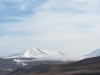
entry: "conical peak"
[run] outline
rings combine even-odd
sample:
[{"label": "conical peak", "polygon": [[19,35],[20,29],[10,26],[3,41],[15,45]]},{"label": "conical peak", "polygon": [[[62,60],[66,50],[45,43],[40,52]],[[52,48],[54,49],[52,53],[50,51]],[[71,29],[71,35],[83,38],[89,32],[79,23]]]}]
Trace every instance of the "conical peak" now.
[{"label": "conical peak", "polygon": [[26,50],[37,50],[37,48],[33,47],[31,47]]},{"label": "conical peak", "polygon": [[38,50],[38,48],[30,47],[32,48],[28,48],[25,52],[37,52]]},{"label": "conical peak", "polygon": [[23,56],[24,57],[34,57],[42,55],[47,55],[40,50],[41,49],[33,48],[28,48],[25,52]]}]

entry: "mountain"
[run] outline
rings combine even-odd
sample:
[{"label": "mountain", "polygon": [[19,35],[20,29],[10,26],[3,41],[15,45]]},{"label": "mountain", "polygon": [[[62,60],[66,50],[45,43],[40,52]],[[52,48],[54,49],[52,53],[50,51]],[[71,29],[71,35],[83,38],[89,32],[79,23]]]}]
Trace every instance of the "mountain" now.
[{"label": "mountain", "polygon": [[94,51],[84,56],[91,58],[92,57],[96,57],[100,56],[100,48],[98,49],[97,49]]},{"label": "mountain", "polygon": [[[17,69],[18,68],[22,68],[26,66],[30,66],[34,65],[45,64],[51,63],[52,64],[59,64],[66,63],[66,62],[62,62],[62,61],[55,60],[56,58],[60,58],[60,55],[61,57],[62,55],[61,60],[64,55],[63,53],[55,51],[43,50],[44,49],[35,48],[31,47],[33,48],[28,48],[28,49],[20,53],[17,53],[9,56],[3,57],[0,58],[0,75],[4,74],[5,75],[5,73],[8,73]],[[73,62],[71,61],[67,62],[67,63]],[[49,57],[49,61],[48,59]]]},{"label": "mountain", "polygon": [[[98,49],[96,50],[95,51],[90,53],[91,54],[86,55],[86,58],[82,59],[84,60],[81,59],[77,61],[70,61],[70,63],[65,63],[59,62],[61,63],[60,65],[57,61],[58,64],[51,64],[53,63],[52,61],[48,63],[47,64],[44,60],[43,62],[44,63],[39,63],[41,62],[40,60],[39,62],[37,61],[35,62],[40,64],[33,65],[33,63],[31,66],[29,65],[22,68],[20,68],[6,75],[19,75],[17,74],[22,75],[100,75],[100,59],[99,61],[100,57],[100,49]],[[59,52],[55,53],[53,53],[53,57],[50,52],[47,51],[47,52],[43,50],[39,49],[40,50],[42,51],[43,55],[41,53],[41,55],[44,58],[45,55],[48,59],[48,55],[49,56],[55,59],[56,59],[55,56],[58,55],[58,56],[60,55],[59,59],[61,57],[62,57],[63,54],[59,54]],[[72,60],[72,58],[67,57],[63,56],[65,57],[67,61]],[[38,57],[41,59],[40,55],[39,53],[39,57],[38,55],[36,56],[35,54],[35,57]],[[75,56],[74,59],[76,59]]]},{"label": "mountain", "polygon": [[[28,48],[28,49],[20,53],[15,54],[8,56],[2,58],[5,59],[11,59],[15,62],[20,63],[24,66],[28,65],[32,64],[31,65],[41,64],[48,63],[52,63],[50,62],[54,63],[58,63],[56,64],[65,62],[66,64],[66,60],[67,60],[64,54],[61,52],[54,51],[46,50],[41,49],[32,47],[33,48]],[[74,61],[75,60],[71,60],[69,57],[68,64],[70,61]]]},{"label": "mountain", "polygon": [[[7,75],[19,75],[17,74],[22,75],[100,75],[100,49],[94,50],[96,51],[89,53],[91,54],[86,55],[86,58],[82,57],[81,59],[80,57],[76,58],[75,56],[71,57],[64,56],[64,54],[60,52],[52,51],[45,50],[36,48],[28,48],[27,50],[20,53],[16,54],[6,57],[7,58],[2,61],[8,60],[6,61],[10,60],[10,62],[13,62],[14,65],[11,65],[12,63],[5,62],[4,66],[5,65],[6,65],[7,63],[9,68],[5,67],[4,70],[0,70],[2,71],[2,73],[6,70],[10,70],[12,71],[7,71],[6,74]],[[16,66],[17,64],[19,67],[18,69]],[[0,63],[0,65],[4,64],[2,63]],[[2,66],[1,66],[1,69],[4,67]],[[24,64],[25,66],[22,65]],[[58,60],[59,58],[59,62]],[[15,62],[16,61],[18,62]],[[3,74],[0,74],[1,75]]]},{"label": "mountain", "polygon": [[33,48],[28,48],[28,49],[20,53],[14,54],[15,55],[11,55],[7,57],[4,57],[8,59],[13,58],[36,58],[40,57],[53,56],[64,56],[64,54],[60,52],[53,51],[45,50],[37,48],[31,47]]}]

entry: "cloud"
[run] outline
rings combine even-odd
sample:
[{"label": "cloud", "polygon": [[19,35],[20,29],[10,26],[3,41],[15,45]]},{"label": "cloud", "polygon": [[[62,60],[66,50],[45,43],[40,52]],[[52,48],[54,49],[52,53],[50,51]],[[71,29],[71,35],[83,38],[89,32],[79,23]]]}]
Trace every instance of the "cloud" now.
[{"label": "cloud", "polygon": [[1,0],[0,2],[4,8],[0,10],[2,12],[0,16],[2,16],[2,18],[0,20],[0,44],[1,45],[0,50],[3,50],[3,53],[6,54],[14,53],[22,51],[29,47],[33,47],[31,46],[38,47],[43,49],[52,50],[58,50],[64,52],[65,54],[72,55],[84,55],[100,47],[99,45],[100,39],[99,41],[100,34],[99,36],[100,28],[100,22],[99,5],[100,1],[98,0],[69,0],[62,0],[64,1],[58,0],[42,0],[44,1],[36,0],[15,0],[3,1]]},{"label": "cloud", "polygon": [[[12,17],[16,17],[25,18],[31,17],[31,15],[35,15],[35,9],[39,6],[44,2],[44,0],[40,1],[36,0],[29,0],[31,1],[25,0],[19,0],[21,1],[17,0],[19,1],[15,0],[14,1],[10,0],[7,0],[9,1],[3,0],[4,1],[1,0],[0,3],[0,10],[1,8],[0,12],[1,10],[0,15],[1,13],[0,17],[1,15],[0,21],[1,23],[10,22],[17,21],[21,21],[17,19],[14,19],[13,21]],[[8,18],[9,16],[9,19],[6,19],[6,16]]]}]

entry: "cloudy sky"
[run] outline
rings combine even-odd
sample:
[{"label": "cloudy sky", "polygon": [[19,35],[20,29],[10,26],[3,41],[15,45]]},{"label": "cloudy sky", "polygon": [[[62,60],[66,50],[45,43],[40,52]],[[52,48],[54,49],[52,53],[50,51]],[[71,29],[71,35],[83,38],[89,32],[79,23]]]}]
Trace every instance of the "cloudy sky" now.
[{"label": "cloudy sky", "polygon": [[0,55],[5,55],[12,54],[17,52],[21,52],[25,50],[30,47],[36,47],[42,49],[51,50],[60,51],[67,55],[68,56],[72,56],[84,55],[90,53],[90,52],[96,50],[94,49],[100,48],[100,4],[100,0],[0,0]]}]

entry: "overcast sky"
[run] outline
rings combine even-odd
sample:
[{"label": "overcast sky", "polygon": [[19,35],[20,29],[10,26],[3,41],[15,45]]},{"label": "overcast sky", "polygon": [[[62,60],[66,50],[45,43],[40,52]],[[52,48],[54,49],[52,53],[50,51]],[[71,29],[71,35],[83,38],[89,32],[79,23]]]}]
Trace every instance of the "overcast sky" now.
[{"label": "overcast sky", "polygon": [[0,55],[5,55],[22,52],[23,51],[27,49],[27,48],[34,47],[47,50],[51,50],[60,51],[67,55],[68,56],[75,56],[84,55],[90,53],[90,52],[96,50],[94,49],[100,48],[100,0],[0,0]]}]

